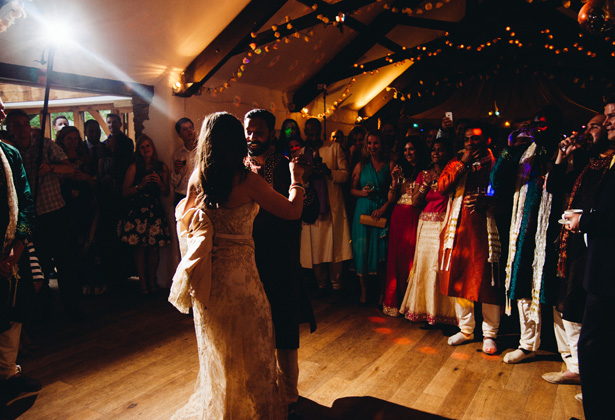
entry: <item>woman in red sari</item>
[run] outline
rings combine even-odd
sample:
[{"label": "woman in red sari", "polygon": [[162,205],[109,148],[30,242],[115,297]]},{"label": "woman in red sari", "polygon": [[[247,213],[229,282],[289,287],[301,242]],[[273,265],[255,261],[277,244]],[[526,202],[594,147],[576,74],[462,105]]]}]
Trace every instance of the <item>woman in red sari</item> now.
[{"label": "woman in red sari", "polygon": [[402,156],[398,157],[397,164],[392,173],[392,181],[389,191],[389,199],[396,199],[396,204],[391,217],[389,233],[389,242],[387,262],[387,270],[382,313],[394,317],[399,316],[399,308],[406,290],[408,276],[413,263],[416,241],[417,226],[421,209],[414,206],[412,196],[418,185],[414,182],[417,176],[426,164],[426,156],[422,139],[417,136],[406,137]]}]

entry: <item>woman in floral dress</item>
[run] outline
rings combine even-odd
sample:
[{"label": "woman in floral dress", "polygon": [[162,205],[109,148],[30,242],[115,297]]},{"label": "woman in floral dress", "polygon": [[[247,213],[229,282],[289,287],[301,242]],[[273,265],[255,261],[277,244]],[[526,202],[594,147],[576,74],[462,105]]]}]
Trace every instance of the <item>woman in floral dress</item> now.
[{"label": "woman in floral dress", "polygon": [[118,229],[121,240],[135,247],[135,261],[140,283],[140,290],[142,295],[157,292],[158,288],[155,282],[155,277],[159,262],[159,248],[170,243],[169,231],[165,213],[160,200],[160,194],[167,196],[169,192],[169,172],[167,166],[158,160],[156,149],[151,138],[142,134],[137,140],[135,162],[128,167],[122,189],[123,197],[129,197],[128,211],[127,216],[120,221]]}]

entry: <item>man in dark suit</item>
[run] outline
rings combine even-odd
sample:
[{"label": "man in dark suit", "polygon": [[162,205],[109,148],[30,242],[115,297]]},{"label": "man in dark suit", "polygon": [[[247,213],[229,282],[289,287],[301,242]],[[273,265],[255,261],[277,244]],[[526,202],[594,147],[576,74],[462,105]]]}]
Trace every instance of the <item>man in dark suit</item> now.
[{"label": "man in dark suit", "polygon": [[[302,287],[299,260],[299,245],[300,225],[298,221],[283,220],[261,208],[253,223],[253,235],[255,247],[255,262],[266,294],[270,303],[275,334],[277,363],[281,373],[281,381],[282,395],[291,410],[298,399],[298,373],[299,323],[310,323],[311,331],[315,331],[316,325],[311,305]],[[275,151],[274,138],[275,116],[265,109],[254,109],[245,114],[244,123],[248,150],[252,168],[270,184],[273,189],[286,196],[291,185],[288,159]]]},{"label": "man in dark suit", "polygon": [[587,294],[585,312],[578,346],[581,383],[585,416],[587,420],[612,418],[613,414],[612,402],[613,378],[615,378],[615,367],[610,358],[615,347],[615,330],[610,321],[613,315],[613,303],[615,299],[615,164],[615,94],[606,100],[604,124],[610,145],[609,152],[613,157],[609,168],[602,179],[594,195],[593,207],[590,213],[579,215],[566,215],[567,229],[587,235],[588,250],[584,284]]}]

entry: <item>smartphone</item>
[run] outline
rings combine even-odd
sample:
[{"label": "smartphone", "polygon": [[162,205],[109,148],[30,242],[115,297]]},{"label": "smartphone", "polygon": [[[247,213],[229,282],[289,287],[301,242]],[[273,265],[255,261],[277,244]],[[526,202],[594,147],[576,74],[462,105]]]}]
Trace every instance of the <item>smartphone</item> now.
[{"label": "smartphone", "polygon": [[451,120],[452,123],[453,120],[453,113],[451,112],[445,112],[445,117]]}]

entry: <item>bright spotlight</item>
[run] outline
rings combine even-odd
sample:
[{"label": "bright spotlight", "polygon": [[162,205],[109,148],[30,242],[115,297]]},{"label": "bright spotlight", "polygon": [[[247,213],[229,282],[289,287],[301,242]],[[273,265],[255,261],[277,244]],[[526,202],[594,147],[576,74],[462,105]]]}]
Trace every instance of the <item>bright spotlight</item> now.
[{"label": "bright spotlight", "polygon": [[74,23],[71,24],[70,21],[60,18],[48,18],[41,24],[41,32],[42,42],[47,45],[54,48],[59,47],[63,48],[73,43],[72,36],[72,30]]},{"label": "bright spotlight", "polygon": [[70,31],[68,25],[54,25],[53,27],[49,26],[46,29],[46,35],[45,37],[51,45],[55,46],[55,47],[69,44],[71,42]]}]

